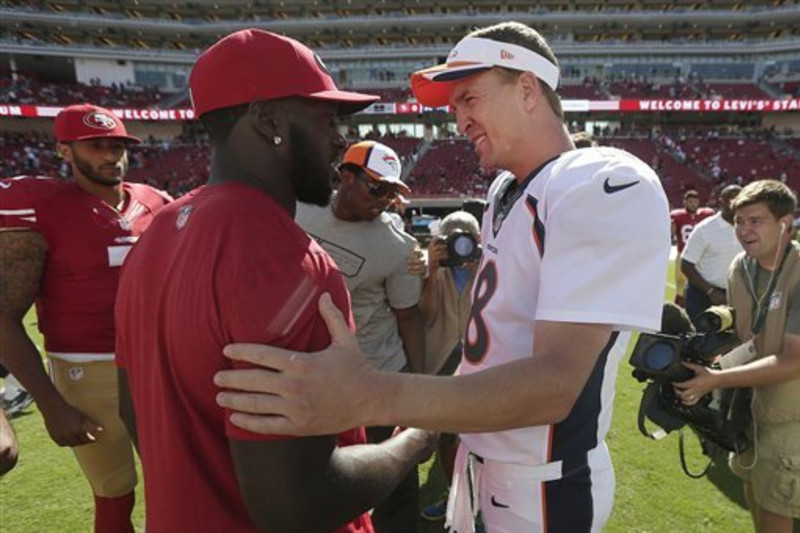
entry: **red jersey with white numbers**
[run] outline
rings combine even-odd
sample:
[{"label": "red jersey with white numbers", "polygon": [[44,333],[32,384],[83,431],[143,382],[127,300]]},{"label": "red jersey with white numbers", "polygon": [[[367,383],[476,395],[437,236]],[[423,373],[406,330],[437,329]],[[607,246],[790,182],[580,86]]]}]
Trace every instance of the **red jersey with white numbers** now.
[{"label": "red jersey with white numbers", "polygon": [[44,337],[46,351],[56,353],[113,354],[115,341],[114,318],[114,303],[117,289],[119,269],[131,247],[149,225],[155,213],[172,199],[167,195],[147,185],[124,183],[125,199],[121,211],[117,210],[72,182],[43,177],[21,176],[0,181],[0,231],[15,230],[39,231],[44,237],[48,248],[41,286],[36,300],[39,328]]},{"label": "red jersey with white numbers", "polygon": [[713,209],[706,207],[700,207],[693,213],[688,212],[685,208],[675,209],[670,212],[670,217],[677,237],[676,241],[678,252],[682,252],[684,248],[689,236],[694,228],[699,222],[715,213]]}]

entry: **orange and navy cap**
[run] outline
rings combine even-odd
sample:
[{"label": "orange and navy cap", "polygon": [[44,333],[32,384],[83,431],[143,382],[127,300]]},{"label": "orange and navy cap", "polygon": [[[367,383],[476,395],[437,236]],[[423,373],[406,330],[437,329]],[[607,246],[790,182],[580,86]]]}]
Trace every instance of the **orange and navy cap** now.
[{"label": "orange and navy cap", "polygon": [[56,117],[54,125],[54,133],[58,142],[67,142],[80,141],[98,138],[115,138],[122,139],[131,143],[141,143],[141,139],[128,134],[124,124],[120,118],[116,117],[112,111],[101,107],[89,104],[79,104],[66,107],[60,111]]},{"label": "orange and navy cap", "polygon": [[259,99],[269,100],[297,96],[312,99],[334,102],[340,115],[356,113],[379,99],[377,96],[339,90],[327,68],[317,54],[296,40],[257,29],[244,29],[228,35],[210,47],[198,57],[189,77],[190,96],[196,116],[201,116],[211,111],[244,104]]},{"label": "orange and navy cap", "polygon": [[443,64],[418,71],[411,75],[411,86],[413,94],[420,103],[427,106],[438,107],[447,105],[451,91],[455,82],[469,76],[497,67],[532,73],[555,92],[559,79],[559,69],[553,62],[532,50],[516,45],[485,38],[467,37],[459,42],[448,55],[447,61]]},{"label": "orange and navy cap", "polygon": [[410,193],[410,188],[400,179],[402,168],[398,155],[390,147],[374,141],[364,141],[352,145],[348,148],[343,157],[342,164],[353,164],[359,167],[374,181],[385,182],[396,185],[406,194]]}]

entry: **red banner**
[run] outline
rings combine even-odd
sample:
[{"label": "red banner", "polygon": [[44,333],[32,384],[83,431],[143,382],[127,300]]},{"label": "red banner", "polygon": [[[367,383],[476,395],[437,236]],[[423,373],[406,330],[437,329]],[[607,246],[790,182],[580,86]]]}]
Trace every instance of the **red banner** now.
[{"label": "red banner", "polygon": [[618,110],[625,112],[652,112],[669,111],[692,112],[783,112],[800,111],[800,99],[770,100],[727,100],[620,100]]},{"label": "red banner", "polygon": [[[120,108],[111,108],[115,115],[125,120],[166,121],[181,121],[194,119],[194,111],[191,109],[152,109]],[[34,106],[30,105],[0,104],[0,116],[12,117],[47,118],[54,118],[63,107]]]}]

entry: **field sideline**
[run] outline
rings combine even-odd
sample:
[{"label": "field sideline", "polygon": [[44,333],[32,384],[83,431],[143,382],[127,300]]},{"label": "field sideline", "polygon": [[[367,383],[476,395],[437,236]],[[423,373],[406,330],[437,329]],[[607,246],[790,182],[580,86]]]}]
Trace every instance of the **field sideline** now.
[{"label": "field sideline", "polygon": [[[744,509],[741,486],[723,464],[712,467],[710,475],[699,480],[690,479],[681,470],[678,455],[678,436],[673,434],[659,442],[648,440],[638,432],[636,419],[642,386],[631,377],[629,364],[623,362],[617,381],[614,417],[608,439],[617,474],[616,501],[611,519],[605,531],[613,533],[700,532],[734,533],[752,531],[749,513]],[[20,460],[15,470],[0,480],[0,533],[88,532],[92,530],[92,497],[89,489],[68,449],[60,448],[50,442],[38,411],[33,409],[12,421],[20,441]],[[429,503],[443,492],[443,483],[438,468],[430,471],[432,460],[421,466],[422,503]],[[689,467],[696,471],[706,464],[705,457],[700,454],[693,436],[687,435]],[[143,520],[142,492],[140,483],[135,514],[136,529],[141,531]],[[442,532],[441,524],[424,524],[420,527],[423,533]],[[26,326],[39,338],[35,326],[35,316],[31,311],[26,318]],[[667,298],[674,290],[670,283],[667,288]]]}]

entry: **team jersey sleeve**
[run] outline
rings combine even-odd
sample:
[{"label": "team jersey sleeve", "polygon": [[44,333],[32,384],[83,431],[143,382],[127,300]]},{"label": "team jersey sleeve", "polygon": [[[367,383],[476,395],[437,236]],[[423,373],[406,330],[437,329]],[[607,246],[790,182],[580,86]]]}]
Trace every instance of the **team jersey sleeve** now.
[{"label": "team jersey sleeve", "polygon": [[[611,324],[617,329],[659,330],[670,247],[670,221],[667,201],[656,176],[645,177],[636,165],[620,164],[558,192],[549,207],[546,222],[546,244],[542,259],[541,279],[536,319],[564,322]],[[609,189],[608,184],[628,184],[638,182],[624,189]]]},{"label": "team jersey sleeve", "polygon": [[34,198],[30,195],[25,182],[26,178],[12,178],[0,180],[0,230],[39,229]]}]

